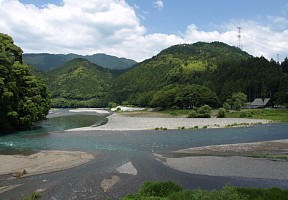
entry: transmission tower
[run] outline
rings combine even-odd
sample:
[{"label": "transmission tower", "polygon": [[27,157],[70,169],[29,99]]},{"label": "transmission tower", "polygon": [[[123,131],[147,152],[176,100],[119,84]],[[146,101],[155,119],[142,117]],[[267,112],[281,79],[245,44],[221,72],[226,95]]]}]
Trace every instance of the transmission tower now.
[{"label": "transmission tower", "polygon": [[237,27],[238,31],[238,35],[237,36],[238,40],[238,44],[237,47],[242,50],[243,50],[243,46],[241,40],[241,31],[242,27]]}]

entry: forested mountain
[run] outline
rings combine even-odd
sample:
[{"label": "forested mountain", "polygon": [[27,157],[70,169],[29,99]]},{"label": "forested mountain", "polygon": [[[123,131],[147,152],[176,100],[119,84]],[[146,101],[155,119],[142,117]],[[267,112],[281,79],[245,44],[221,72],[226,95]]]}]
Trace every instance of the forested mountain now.
[{"label": "forested mountain", "polygon": [[76,58],[76,59],[69,61],[63,65],[47,72],[46,76],[47,84],[52,96],[52,105],[56,107],[101,107],[106,106],[111,99],[110,94],[112,83],[112,74],[110,70],[99,66],[85,59],[81,58]]},{"label": "forested mountain", "polygon": [[288,58],[281,65],[272,60],[268,61],[264,57],[256,58],[243,51],[238,48],[219,42],[206,43],[202,42],[192,44],[186,44],[176,45],[163,50],[157,55],[138,64],[134,65],[131,69],[116,71],[103,68],[83,58],[79,58],[69,61],[61,66],[49,71],[44,74],[34,69],[33,71],[38,75],[46,77],[48,88],[52,95],[52,105],[56,107],[94,107],[107,106],[109,102],[124,103],[135,105],[168,108],[174,107],[183,108],[199,107],[206,104],[212,107],[219,107],[235,93],[241,92],[247,95],[247,101],[252,101],[256,98],[272,97],[271,98],[281,104],[288,103]]},{"label": "forested mountain", "polygon": [[96,64],[105,68],[116,70],[120,70],[127,69],[131,67],[136,64],[137,64],[137,62],[133,60],[124,58],[119,58],[115,56],[112,56],[104,54],[97,54],[84,56],[75,54],[66,54],[68,55],[60,54],[54,54],[42,53],[40,54],[23,54],[23,60],[28,64],[34,67],[36,67],[44,71],[47,71],[53,69],[62,65],[69,61],[74,59],[77,58],[84,58],[95,64]]},{"label": "forested mountain", "polygon": [[194,44],[183,44],[170,47],[164,50],[152,58],[144,61],[135,66],[127,72],[121,75],[116,79],[113,87],[116,101],[119,103],[123,101],[127,103],[144,106],[167,107],[175,106],[184,108],[198,106],[202,104],[207,104],[213,107],[219,106],[235,92],[242,92],[247,95],[248,101],[252,101],[257,97],[271,97],[281,103],[287,98],[288,94],[287,74],[284,72],[282,67],[274,61],[268,61],[264,57],[256,58],[239,49],[220,42],[215,42],[209,43],[199,42]]},{"label": "forested mountain", "polygon": [[44,119],[50,108],[50,99],[44,82],[35,76],[33,76],[30,70],[30,67],[23,63],[22,56],[22,52],[21,48],[15,45],[13,39],[8,35],[0,33],[0,130],[10,130],[27,129],[33,126],[34,122]]}]

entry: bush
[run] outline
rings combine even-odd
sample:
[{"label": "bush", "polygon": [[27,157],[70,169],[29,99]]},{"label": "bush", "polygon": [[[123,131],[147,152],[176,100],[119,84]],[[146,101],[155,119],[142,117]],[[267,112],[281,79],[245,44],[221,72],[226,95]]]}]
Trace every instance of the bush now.
[{"label": "bush", "polygon": [[179,185],[170,181],[166,181],[168,182],[145,182],[141,187],[139,193],[141,196],[156,197],[166,197],[171,194],[177,192],[179,192],[183,190],[183,188]]},{"label": "bush", "polygon": [[204,105],[197,109],[197,111],[193,110],[189,111],[188,116],[186,117],[191,118],[210,118],[211,116],[210,111],[211,113],[212,108],[210,106],[206,105]]},{"label": "bush", "polygon": [[185,192],[181,186],[175,183],[169,181],[167,182],[145,182],[137,193],[128,195],[120,199],[125,200],[193,200],[208,200],[212,199],[223,200],[246,200],[250,199],[265,200],[275,199],[280,200],[287,200],[288,193],[288,189],[270,188],[271,189],[253,188],[240,188],[231,186],[227,186],[220,190],[216,190],[208,191],[200,189],[186,191]]},{"label": "bush", "polygon": [[246,118],[247,117],[247,113],[245,112],[241,112],[240,114],[240,118]]},{"label": "bush", "polygon": [[190,110],[187,117],[190,118],[197,118],[198,115],[197,114],[195,110],[191,110],[191,112]]},{"label": "bush", "polygon": [[227,111],[231,109],[231,107],[226,101],[223,105],[223,108]]},{"label": "bush", "polygon": [[226,118],[226,109],[224,108],[219,108],[219,109],[218,113],[217,118]]},{"label": "bush", "polygon": [[248,198],[247,196],[237,192],[237,190],[233,187],[226,187],[222,190],[216,190],[208,191],[197,189],[197,190],[181,192],[171,194],[167,199],[170,200],[189,200],[193,199],[198,200],[206,199],[229,200],[248,200]]}]

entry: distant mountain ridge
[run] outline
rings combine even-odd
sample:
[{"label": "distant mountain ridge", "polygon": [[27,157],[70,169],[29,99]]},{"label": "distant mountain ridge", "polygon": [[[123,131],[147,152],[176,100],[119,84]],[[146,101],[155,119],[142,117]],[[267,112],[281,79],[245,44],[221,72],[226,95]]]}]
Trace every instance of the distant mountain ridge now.
[{"label": "distant mountain ridge", "polygon": [[76,54],[60,54],[38,53],[30,53],[28,54],[23,54],[23,59],[25,63],[32,66],[44,71],[48,71],[60,66],[76,58],[84,58],[88,60],[93,63],[108,69],[117,70],[129,69],[130,68],[134,65],[138,63],[137,62],[131,59],[124,58],[120,58],[115,56],[108,55],[101,53],[92,55],[88,55],[84,56]]}]

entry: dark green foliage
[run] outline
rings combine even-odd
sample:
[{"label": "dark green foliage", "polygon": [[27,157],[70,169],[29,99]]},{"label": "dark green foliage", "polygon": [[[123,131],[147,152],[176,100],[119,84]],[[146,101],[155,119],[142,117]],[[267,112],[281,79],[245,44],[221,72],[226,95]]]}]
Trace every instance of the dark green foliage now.
[{"label": "dark green foliage", "polygon": [[219,108],[217,116],[217,118],[226,118],[226,109],[224,108]]},{"label": "dark green foliage", "polygon": [[168,196],[167,200],[210,200],[214,199],[221,200],[249,200],[248,196],[246,196],[240,193],[238,193],[236,189],[232,187],[226,187],[222,190],[217,190],[207,191],[199,189],[191,191],[180,192],[178,193],[173,193],[172,195]]},{"label": "dark green foliage", "polygon": [[247,113],[245,112],[241,112],[240,114],[240,118],[246,118],[247,117]]},{"label": "dark green foliage", "polygon": [[287,74],[288,74],[288,59],[287,56],[281,64],[282,71]]},{"label": "dark green foliage", "polygon": [[189,110],[187,117],[190,118],[197,118],[198,115],[196,111],[195,110],[191,110],[190,112]]},{"label": "dark green foliage", "polygon": [[78,58],[84,58],[97,65],[99,65],[105,68],[116,70],[120,70],[127,69],[131,67],[136,64],[137,64],[137,62],[133,60],[124,58],[119,58],[117,57],[104,54],[97,54],[85,56],[83,56],[75,54],[70,54],[66,55],[62,54],[53,54],[44,53],[40,54],[23,54],[23,58],[24,62],[41,70],[46,71],[56,68],[62,65],[71,60]]},{"label": "dark green foliage", "polygon": [[[283,105],[288,105],[288,75],[286,71],[288,59],[285,59],[281,65],[272,60],[269,61],[263,57],[255,58],[235,47],[230,46],[220,42],[204,43],[206,42],[200,42],[193,44],[183,44],[170,47],[162,51],[157,55],[138,64],[126,71],[110,71],[99,68],[92,64],[80,64],[80,59],[71,61],[64,65],[48,73],[48,83],[53,95],[53,105],[59,107],[84,107],[105,106],[110,102],[122,103],[144,107],[149,106],[157,107],[161,109],[176,107],[180,109],[189,109],[202,106],[206,104],[214,108],[222,104],[229,98],[230,108],[226,105],[223,107],[227,110],[233,108],[239,110],[246,101],[251,102],[256,98],[271,97],[274,102]],[[72,59],[77,55],[69,54],[67,58]],[[76,78],[74,73],[78,74]],[[88,55],[87,59],[91,59]]]},{"label": "dark green foliage", "polygon": [[[243,59],[247,59],[250,57],[247,53],[223,43],[217,42],[210,43],[198,42],[200,43],[177,45],[173,46],[164,50],[152,58],[144,61],[135,66],[127,72],[121,75],[116,79],[113,93],[115,94],[116,100],[119,104],[124,100],[128,100],[130,104],[145,106],[148,106],[151,100],[155,106],[155,102],[152,99],[157,92],[163,89],[163,87],[170,85],[196,85],[200,85],[204,86],[212,91],[215,91],[215,84],[212,76],[219,65],[223,63],[232,60],[235,62],[239,62]],[[163,104],[164,107],[170,106],[171,102],[167,104]],[[169,97],[174,96],[172,95],[169,90]],[[215,104],[210,106],[214,107],[217,103],[213,100]],[[177,106],[181,108],[185,105]],[[183,95],[187,96],[184,91]]]},{"label": "dark green foliage", "polygon": [[211,116],[211,112],[212,108],[210,106],[206,105],[199,107],[198,109],[189,111],[188,116],[186,117],[191,118],[210,118]]},{"label": "dark green foliage", "polygon": [[53,98],[52,105],[55,107],[102,107],[106,106],[112,99],[109,93],[111,87],[112,75],[110,71],[94,64],[85,59],[76,59],[66,63],[62,66],[48,72],[47,75],[47,81],[48,87],[51,92]]},{"label": "dark green foliage", "polygon": [[10,36],[4,34],[0,34],[0,130],[23,129],[29,129],[36,121],[44,119],[50,108],[50,100],[44,82],[33,76],[30,70],[30,67],[25,64],[22,64],[22,52],[21,48],[17,47]]},{"label": "dark green foliage", "polygon": [[226,102],[223,103],[223,108],[227,111],[231,109],[231,105],[230,105]]},{"label": "dark green foliage", "polygon": [[240,188],[231,186],[227,186],[220,190],[216,190],[208,191],[200,189],[190,190],[183,190],[183,188],[177,184],[170,182],[147,182],[142,185],[139,191],[135,194],[128,195],[121,200],[209,200],[213,199],[222,200],[280,200],[288,200],[288,190],[286,189],[272,188],[268,189],[256,188]]},{"label": "dark green foliage", "polygon": [[154,107],[169,108],[176,106],[179,108],[189,108],[200,107],[206,104],[211,105],[209,106],[214,107],[218,105],[218,99],[215,93],[208,88],[207,87],[193,84],[194,85],[188,85],[185,84],[181,85],[169,85],[158,91],[154,94],[152,99],[150,105]]},{"label": "dark green foliage", "polygon": [[[258,58],[252,58],[238,62],[227,62],[219,65],[217,69],[213,75],[213,80],[215,80],[216,91],[220,98],[223,103],[226,99],[231,98],[232,94],[239,92],[246,94],[248,102],[252,102],[256,98],[271,97],[275,101],[277,97],[277,92],[282,91],[281,86],[282,85],[281,80],[284,80],[286,74],[282,72],[280,65],[273,61],[269,62],[268,60],[263,57]],[[283,88],[287,86],[287,83],[283,82]]]},{"label": "dark green foliage", "polygon": [[249,199],[266,200],[288,200],[288,191],[287,189],[285,190],[277,188],[264,189],[260,188],[236,188],[236,191],[241,194],[248,196],[249,196]]},{"label": "dark green foliage", "polygon": [[[231,98],[229,99],[227,99],[227,104],[232,106],[232,108],[239,111],[245,104],[247,101],[247,97],[244,93],[238,92],[237,93],[233,93]],[[227,105],[224,106],[228,107]]]},{"label": "dark green foliage", "polygon": [[166,197],[173,193],[182,191],[184,189],[179,185],[170,181],[162,182],[148,182],[150,181],[146,182],[140,187],[140,189],[138,193],[134,195],[129,195],[123,199],[129,200],[130,199],[161,199],[162,197]]}]

